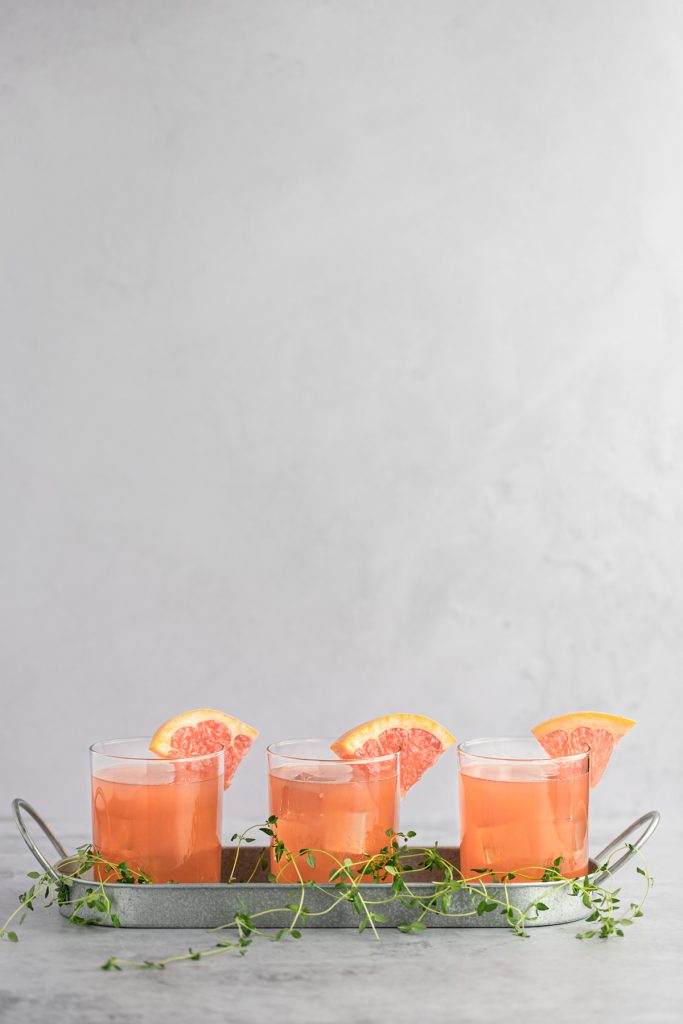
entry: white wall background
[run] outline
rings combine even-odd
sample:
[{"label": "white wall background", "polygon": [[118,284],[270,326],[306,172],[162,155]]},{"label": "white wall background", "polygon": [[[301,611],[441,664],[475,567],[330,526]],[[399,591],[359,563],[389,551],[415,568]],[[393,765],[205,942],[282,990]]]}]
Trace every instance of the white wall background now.
[{"label": "white wall background", "polygon": [[[652,805],[676,815],[682,779],[679,698],[683,658],[683,6],[672,2],[500,0],[143,0],[0,0],[0,426],[1,811],[19,793],[54,817],[88,826],[87,745],[96,738],[149,732],[175,712],[203,704],[227,709],[260,727],[262,736],[226,798],[227,827],[265,814],[264,743],[293,735],[334,734],[377,713],[412,709],[435,716],[461,737],[522,731],[554,713],[593,707],[638,718],[595,797],[594,819],[624,822]],[[455,761],[451,754],[407,799],[403,825],[426,829],[455,814]]]}]

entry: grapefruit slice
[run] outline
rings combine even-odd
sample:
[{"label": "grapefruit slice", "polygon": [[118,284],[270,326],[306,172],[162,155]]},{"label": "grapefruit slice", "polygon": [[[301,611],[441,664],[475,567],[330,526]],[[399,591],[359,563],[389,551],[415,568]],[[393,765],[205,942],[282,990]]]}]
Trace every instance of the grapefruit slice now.
[{"label": "grapefruit slice", "polygon": [[257,730],[229,714],[211,709],[195,709],[173,717],[158,728],[149,744],[149,749],[163,758],[175,758],[207,753],[218,750],[222,745],[224,749],[224,788],[228,788],[240,763],[258,735]]},{"label": "grapefruit slice", "polygon": [[350,730],[341,736],[331,745],[331,749],[341,758],[370,757],[400,751],[400,774],[401,796],[405,794],[456,740],[450,732],[434,720],[420,715],[408,714],[393,714],[374,719]]},{"label": "grapefruit slice", "polygon": [[532,732],[549,755],[555,757],[581,752],[590,747],[590,785],[593,789],[601,779],[615,747],[619,741],[636,723],[632,720],[622,717],[596,712],[578,712],[550,719],[533,728]]}]

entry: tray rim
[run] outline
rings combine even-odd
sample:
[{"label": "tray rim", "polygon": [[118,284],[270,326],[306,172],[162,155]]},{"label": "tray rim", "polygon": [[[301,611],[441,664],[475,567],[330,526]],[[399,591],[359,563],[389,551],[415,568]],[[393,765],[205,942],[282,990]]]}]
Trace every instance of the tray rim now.
[{"label": "tray rim", "polygon": [[[222,891],[239,889],[256,890],[272,890],[276,887],[280,891],[300,890],[302,886],[319,888],[328,891],[334,892],[336,883],[324,882],[305,883],[297,882],[246,882],[230,881],[187,883],[146,883],[142,885],[133,883],[105,882],[65,873],[61,868],[78,859],[75,853],[59,860],[52,865],[60,879],[67,879],[84,884],[91,884],[118,892],[125,891],[146,892],[160,891],[169,892],[195,891],[200,888]],[[470,885],[482,885],[488,890],[498,890],[505,891],[510,886],[546,890],[569,885],[571,878],[546,882],[541,881],[499,882],[478,882],[474,880],[468,880]],[[592,880],[599,874],[599,866],[594,859],[589,858],[589,873],[577,877]],[[367,887],[374,886],[380,891],[386,891],[387,883],[370,881],[357,883]],[[439,883],[435,881],[423,880],[414,882],[414,886],[433,887]],[[268,846],[251,846],[250,851],[268,851]],[[230,851],[237,848],[228,846],[222,849]]]}]

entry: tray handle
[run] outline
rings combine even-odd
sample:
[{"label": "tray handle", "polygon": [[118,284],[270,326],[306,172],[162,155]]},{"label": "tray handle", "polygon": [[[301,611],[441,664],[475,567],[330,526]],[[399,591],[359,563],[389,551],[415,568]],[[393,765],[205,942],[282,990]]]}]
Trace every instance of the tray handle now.
[{"label": "tray handle", "polygon": [[593,880],[595,884],[600,884],[619,870],[639,852],[658,827],[660,820],[660,812],[652,810],[643,815],[632,823],[621,833],[610,842],[594,859],[599,868],[615,850],[625,843],[628,838],[641,827],[645,826],[642,832],[627,851],[610,867],[609,873],[605,871],[599,872]]},{"label": "tray handle", "polygon": [[59,881],[59,875],[43,853],[39,848],[29,832],[21,813],[22,809],[32,818],[52,844],[61,857],[65,859],[68,855],[67,852],[44,820],[30,804],[21,798],[15,798],[11,805],[13,817],[19,831],[26,844],[40,865],[53,881]]}]

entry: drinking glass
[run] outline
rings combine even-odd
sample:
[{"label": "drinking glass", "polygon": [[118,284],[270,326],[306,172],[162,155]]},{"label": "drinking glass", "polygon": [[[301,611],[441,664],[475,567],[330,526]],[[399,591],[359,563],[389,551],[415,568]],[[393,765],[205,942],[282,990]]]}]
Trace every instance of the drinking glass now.
[{"label": "drinking glass", "polygon": [[[277,836],[294,857],[292,864],[283,856],[278,862],[275,851],[271,849],[271,871],[279,882],[315,881],[327,882],[330,876],[348,857],[355,865],[375,855],[390,843],[387,830],[399,831],[399,753],[393,753],[372,757],[338,759],[330,749],[331,739],[283,740],[268,747],[270,814],[278,817]],[[299,853],[303,849],[312,850],[310,855]]]},{"label": "drinking glass", "polygon": [[149,751],[149,737],[101,741],[90,746],[93,848],[112,864],[126,862],[130,869],[147,873],[153,882],[220,882],[224,752],[222,747],[210,753],[171,759],[157,757]]},{"label": "drinking glass", "polygon": [[512,871],[518,875],[517,882],[542,878],[545,869],[552,866],[558,857],[562,858],[558,868],[563,875],[574,877],[585,875],[588,865],[589,750],[559,758],[547,756],[536,740],[530,737],[477,739],[459,744],[460,848],[460,867],[466,878],[478,875],[484,880]]}]

